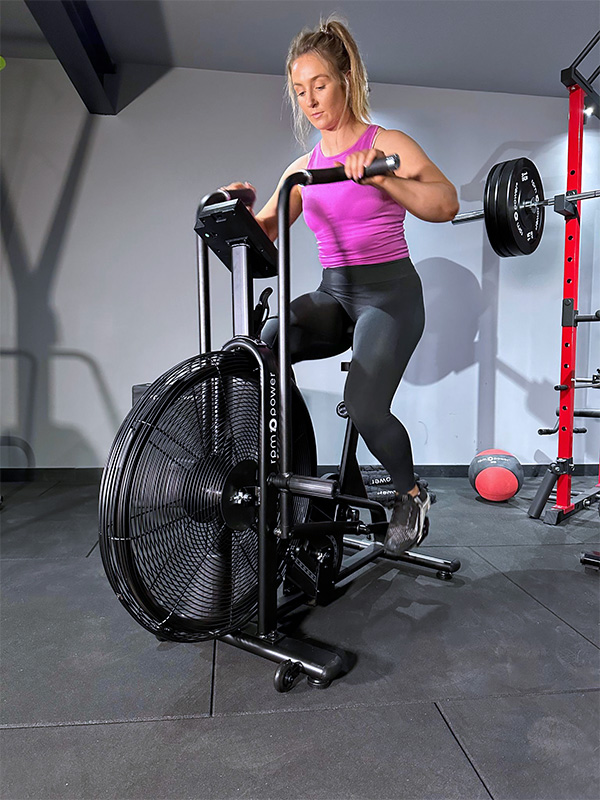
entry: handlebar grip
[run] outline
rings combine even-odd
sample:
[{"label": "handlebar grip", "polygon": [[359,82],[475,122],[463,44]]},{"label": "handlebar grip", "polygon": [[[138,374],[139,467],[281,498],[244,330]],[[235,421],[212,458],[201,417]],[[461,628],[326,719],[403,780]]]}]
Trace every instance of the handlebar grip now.
[{"label": "handlebar grip", "polygon": [[[338,182],[347,180],[344,168],[344,166],[330,168],[309,170],[305,170],[306,178],[306,185],[312,185]],[[394,172],[400,166],[400,159],[397,153],[384,158],[376,159],[369,166],[365,168],[364,177],[368,178],[377,175],[384,175]]]},{"label": "handlebar grip", "polygon": [[375,159],[372,164],[365,168],[364,177],[368,178],[377,175],[384,175],[393,172],[399,168],[400,164],[400,158],[396,153],[381,159]]}]

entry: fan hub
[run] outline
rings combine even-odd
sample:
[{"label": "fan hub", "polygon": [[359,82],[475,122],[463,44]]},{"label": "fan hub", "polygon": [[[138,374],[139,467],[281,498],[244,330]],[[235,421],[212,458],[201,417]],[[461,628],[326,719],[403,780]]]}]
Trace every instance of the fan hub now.
[{"label": "fan hub", "polygon": [[234,530],[243,531],[253,526],[256,521],[256,509],[258,502],[257,482],[258,468],[257,462],[251,459],[242,460],[232,468],[226,477],[224,487],[221,494],[220,506],[223,517],[227,525]]}]

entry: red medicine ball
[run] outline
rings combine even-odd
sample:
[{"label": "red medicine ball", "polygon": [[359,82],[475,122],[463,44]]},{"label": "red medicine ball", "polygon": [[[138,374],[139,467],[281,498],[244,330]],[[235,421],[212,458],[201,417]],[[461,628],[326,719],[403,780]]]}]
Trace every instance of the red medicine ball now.
[{"label": "red medicine ball", "polygon": [[514,456],[506,451],[493,449],[480,452],[472,461],[469,467],[468,474],[471,485],[481,497],[491,501],[498,502],[507,500],[515,495],[522,486],[524,474],[521,464]]}]

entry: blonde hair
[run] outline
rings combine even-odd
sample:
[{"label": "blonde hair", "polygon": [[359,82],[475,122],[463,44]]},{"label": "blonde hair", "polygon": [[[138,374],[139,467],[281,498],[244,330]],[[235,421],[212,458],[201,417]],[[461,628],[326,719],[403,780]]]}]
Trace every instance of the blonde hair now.
[{"label": "blonde hair", "polygon": [[298,142],[304,146],[312,126],[300,109],[294,89],[291,74],[293,64],[299,57],[308,53],[314,53],[321,57],[331,68],[333,76],[338,79],[346,94],[346,106],[358,121],[368,124],[371,120],[368,97],[369,90],[367,73],[356,42],[344,23],[332,15],[320,23],[317,29],[304,28],[291,42],[286,61],[287,89],[288,97],[292,105],[294,133]]}]

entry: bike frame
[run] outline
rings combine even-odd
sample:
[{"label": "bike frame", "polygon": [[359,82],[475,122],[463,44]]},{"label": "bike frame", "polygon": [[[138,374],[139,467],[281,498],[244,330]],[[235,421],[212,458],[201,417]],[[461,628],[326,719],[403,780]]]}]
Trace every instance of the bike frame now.
[{"label": "bike frame", "polygon": [[[230,266],[232,273],[234,337],[224,345],[223,350],[245,349],[258,364],[261,385],[259,493],[260,499],[258,515],[259,555],[258,618],[243,630],[221,636],[220,640],[278,662],[292,660],[299,663],[313,685],[326,685],[348,667],[346,657],[330,649],[283,636],[278,630],[278,619],[307,600],[302,593],[278,601],[277,570],[277,541],[289,539],[293,535],[306,537],[333,529],[344,532],[343,545],[357,552],[344,560],[336,581],[345,580],[365,565],[385,555],[382,544],[373,535],[387,526],[384,506],[364,497],[342,494],[359,474],[356,458],[357,432],[349,418],[341,461],[340,482],[293,475],[291,444],[293,380],[291,366],[289,337],[290,315],[290,230],[289,217],[290,195],[294,186],[346,180],[343,170],[335,169],[304,171],[290,175],[281,186],[278,203],[279,245],[277,255],[278,332],[278,357],[253,335],[253,278],[255,272],[250,262],[262,245],[269,252],[269,246],[250,242],[248,236],[232,238]],[[373,513],[369,539],[364,536],[364,522],[327,521],[292,526],[291,505],[294,494],[323,499],[335,506],[366,508]],[[198,221],[198,290],[200,345],[202,353],[210,350],[210,303],[208,251],[201,225]],[[409,552],[391,559],[437,571],[438,576],[448,580],[460,567],[460,563]],[[223,193],[216,193],[203,201],[200,211],[208,213],[207,203],[216,202],[215,209],[223,209]],[[269,433],[277,431],[277,458],[273,461]],[[390,162],[388,158],[386,172],[397,162]],[[240,211],[242,219],[250,212]],[[276,530],[277,511],[280,524]]]}]

